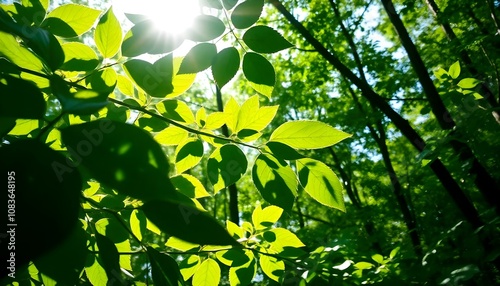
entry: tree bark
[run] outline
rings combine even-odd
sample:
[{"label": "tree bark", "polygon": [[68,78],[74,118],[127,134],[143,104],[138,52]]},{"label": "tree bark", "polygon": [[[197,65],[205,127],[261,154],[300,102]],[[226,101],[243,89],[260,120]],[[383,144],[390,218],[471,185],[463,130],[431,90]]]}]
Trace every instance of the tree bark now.
[{"label": "tree bark", "polygon": [[[236,185],[237,184],[233,184],[228,187],[229,191],[229,213],[230,221],[231,221],[236,224],[239,225],[239,220],[238,197],[238,191]],[[216,97],[218,110],[221,112],[223,111],[223,106],[222,95],[220,90],[216,85]],[[229,137],[229,133],[228,129],[226,125],[222,125],[221,129],[224,136]]]}]

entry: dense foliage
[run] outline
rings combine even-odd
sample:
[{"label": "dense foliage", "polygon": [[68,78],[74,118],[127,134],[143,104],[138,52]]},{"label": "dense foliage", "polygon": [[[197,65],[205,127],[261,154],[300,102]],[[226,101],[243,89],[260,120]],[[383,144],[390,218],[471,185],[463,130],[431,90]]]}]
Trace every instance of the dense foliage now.
[{"label": "dense foliage", "polygon": [[[2,207],[6,215],[0,229],[2,283],[20,285],[312,285],[408,284],[483,285],[500,283],[499,213],[500,209],[499,135],[500,31],[497,15],[498,1],[351,1],[203,0],[191,26],[178,33],[166,31],[146,15],[128,14],[122,20],[106,2],[95,8],[75,1],[63,4],[40,0],[24,0],[10,4],[0,4],[0,167],[8,198]],[[179,58],[178,52],[183,43],[191,43],[189,51]]]}]

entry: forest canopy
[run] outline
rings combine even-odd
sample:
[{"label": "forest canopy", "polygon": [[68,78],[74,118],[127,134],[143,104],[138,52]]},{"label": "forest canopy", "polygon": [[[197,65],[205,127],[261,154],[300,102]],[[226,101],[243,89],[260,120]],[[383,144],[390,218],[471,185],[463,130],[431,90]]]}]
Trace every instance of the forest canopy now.
[{"label": "forest canopy", "polygon": [[320,285],[491,285],[500,284],[500,151],[500,2],[495,0],[469,1],[345,0],[213,0],[127,3],[112,1],[0,0],[0,168],[4,197],[4,219],[0,227],[1,285]]}]

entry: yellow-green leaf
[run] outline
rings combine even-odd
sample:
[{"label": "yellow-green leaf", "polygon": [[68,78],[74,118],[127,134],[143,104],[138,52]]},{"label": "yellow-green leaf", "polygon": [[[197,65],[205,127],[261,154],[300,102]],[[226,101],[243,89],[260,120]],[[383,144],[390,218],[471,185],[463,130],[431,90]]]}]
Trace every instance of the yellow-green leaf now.
[{"label": "yellow-green leaf", "polygon": [[306,246],[303,243],[295,234],[288,230],[283,228],[276,228],[265,232],[264,235],[264,239],[270,243],[271,249],[279,253],[285,249],[285,247],[290,247],[297,248]]},{"label": "yellow-green leaf", "polygon": [[269,141],[280,142],[297,149],[318,149],[331,146],[343,140],[352,136],[342,131],[336,129],[324,123],[316,121],[303,120],[305,121],[293,121],[287,122],[281,125],[272,133]]},{"label": "yellow-green leaf", "polygon": [[451,65],[448,71],[448,74],[454,79],[455,79],[460,75],[461,71],[460,65],[459,61],[457,61]]},{"label": "yellow-green leaf", "polygon": [[211,155],[207,164],[207,170],[209,179],[213,185],[215,194],[224,188],[238,181],[246,171],[248,162],[244,153],[235,144],[228,144],[216,149]]},{"label": "yellow-green leaf", "polygon": [[5,57],[11,61],[12,63],[21,67],[35,71],[42,71],[44,67],[40,59],[26,48],[22,46],[18,42],[15,37],[10,34],[6,33],[0,31],[0,55]]},{"label": "yellow-green leaf", "polygon": [[245,236],[244,235],[243,229],[238,226],[238,225],[231,221],[227,220],[226,223],[226,227],[229,234],[236,239],[239,239]]},{"label": "yellow-green leaf", "polygon": [[205,128],[207,129],[214,130],[219,128],[225,124],[226,122],[226,113],[220,112],[214,112],[210,114],[206,117]]},{"label": "yellow-green leaf", "polygon": [[275,223],[276,223],[283,213],[283,209],[272,205],[262,209],[259,204],[255,209],[252,214],[252,221],[254,226],[256,230],[260,230],[265,229],[271,227]]},{"label": "yellow-green leaf", "polygon": [[195,255],[190,255],[179,263],[179,266],[181,274],[182,275],[184,280],[186,281],[193,276],[196,271],[201,263],[201,260],[199,256]]},{"label": "yellow-green leaf", "polygon": [[259,107],[259,97],[256,95],[248,99],[241,107],[238,114],[237,125],[235,131],[236,132],[243,130],[251,130],[260,131],[264,129],[272,120],[275,116],[279,106]]},{"label": "yellow-green leaf", "polygon": [[76,42],[68,42],[61,45],[65,55],[65,60],[63,64],[60,69],[68,71],[91,71],[95,69],[99,64],[99,60],[96,54],[93,49],[86,45],[82,43]]},{"label": "yellow-green leaf", "polygon": [[68,37],[68,38],[80,36],[91,28],[94,24],[99,16],[101,11],[86,6],[75,4],[66,4],[56,8],[48,14],[47,18],[43,21],[42,26],[54,34],[61,37]]},{"label": "yellow-green leaf", "polygon": [[176,145],[180,144],[188,138],[189,134],[185,129],[175,126],[169,126],[155,135],[155,139],[158,143],[169,146]]},{"label": "yellow-green leaf", "polygon": [[218,286],[221,276],[221,272],[220,268],[218,264],[214,259],[208,258],[200,265],[194,275],[192,280],[193,286]]},{"label": "yellow-green leaf", "polygon": [[335,174],[326,164],[316,160],[307,158],[297,160],[297,165],[299,180],[305,191],[314,199],[320,203],[327,206],[338,209],[345,212],[345,208],[343,196],[343,187],[337,176]]},{"label": "yellow-green leaf", "polygon": [[231,97],[227,102],[225,106],[224,107],[224,112],[226,119],[225,117],[227,127],[233,131],[233,133],[236,129],[240,107],[239,105],[233,97]]},{"label": "yellow-green leaf", "polygon": [[471,89],[477,86],[480,82],[479,80],[472,78],[465,78],[461,80],[460,80],[457,85],[458,86],[465,89]]},{"label": "yellow-green leaf", "polygon": [[188,105],[184,102],[179,100],[166,100],[156,105],[158,111],[164,116],[170,119],[188,124],[195,123],[195,118],[191,110]]},{"label": "yellow-green leaf", "polygon": [[270,278],[275,281],[279,283],[279,279],[284,273],[285,266],[283,261],[278,259],[274,257],[268,256],[262,253],[259,257],[259,263],[263,272]]},{"label": "yellow-green leaf", "polygon": [[181,174],[176,176],[170,178],[170,179],[174,186],[177,190],[185,195],[190,198],[199,198],[211,196],[206,190],[202,183],[195,177],[191,175],[187,174]]},{"label": "yellow-green leaf", "polygon": [[106,13],[102,15],[96,28],[94,35],[94,39],[97,47],[101,54],[106,58],[111,58],[119,51],[122,41],[122,31],[121,26],[113,11],[111,6]]},{"label": "yellow-green leaf", "polygon": [[171,236],[167,241],[164,245],[184,252],[199,247],[199,245],[198,244],[190,243],[173,236]]},{"label": "yellow-green leaf", "polygon": [[203,144],[201,140],[194,138],[189,138],[177,146],[175,153],[175,163],[177,174],[183,173],[185,171],[197,165],[200,161],[203,156]]}]

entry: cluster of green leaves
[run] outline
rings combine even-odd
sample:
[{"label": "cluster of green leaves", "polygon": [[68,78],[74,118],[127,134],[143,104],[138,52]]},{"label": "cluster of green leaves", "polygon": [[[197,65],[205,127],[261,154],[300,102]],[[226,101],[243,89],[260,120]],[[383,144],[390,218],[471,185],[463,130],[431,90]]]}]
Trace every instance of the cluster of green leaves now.
[{"label": "cluster of green leaves", "polygon": [[[270,98],[276,81],[273,65],[261,54],[277,52],[293,46],[269,26],[256,25],[264,5],[264,0],[228,1],[201,1],[205,6],[229,16],[223,20],[210,14],[199,15],[184,35],[174,35],[158,29],[151,20],[142,15],[126,15],[134,25],[123,35],[121,26],[112,9],[101,11],[77,4],[66,4],[49,11],[49,0],[24,0],[19,3],[0,6],[0,106],[2,172],[15,171],[17,178],[16,210],[19,222],[17,262],[22,268],[16,277],[18,282],[48,285],[55,283],[74,285],[80,280],[96,285],[123,284],[127,278],[138,285],[147,285],[151,277],[155,285],[183,285],[190,277],[192,285],[218,285],[221,270],[216,260],[229,267],[230,285],[248,285],[256,275],[257,264],[270,279],[282,282],[286,261],[293,262],[302,252],[303,243],[288,229],[272,227],[284,211],[290,213],[299,190],[303,189],[310,197],[323,205],[345,211],[341,183],[331,169],[320,161],[303,156],[297,151],[329,147],[351,136],[324,123],[309,120],[287,122],[275,129],[268,140],[260,137],[275,116],[279,106],[260,106],[259,95],[251,96],[241,105],[232,97],[221,112],[208,112],[204,107],[195,111],[180,97],[193,83],[196,74],[210,68],[218,88],[225,86],[241,68],[250,86],[266,97]],[[230,222],[224,227],[206,211],[198,199],[216,194],[241,179],[246,173],[249,168],[255,186],[269,206],[263,209],[258,205],[252,216],[253,225],[247,222],[240,227]],[[200,164],[203,157],[208,158],[206,171],[214,193],[209,192],[199,179],[189,174],[189,170]],[[198,43],[182,58],[174,58],[172,53],[185,39]],[[229,35],[233,37],[236,46],[217,51],[216,41]],[[179,265],[167,250],[171,247],[189,253]],[[135,58],[144,54],[161,55],[154,63]],[[253,149],[259,153],[251,166],[244,151]],[[166,157],[165,146],[176,146],[173,163]],[[218,129],[224,125],[231,131],[228,137],[220,135]],[[87,44],[89,37],[93,37],[96,46]]]}]

